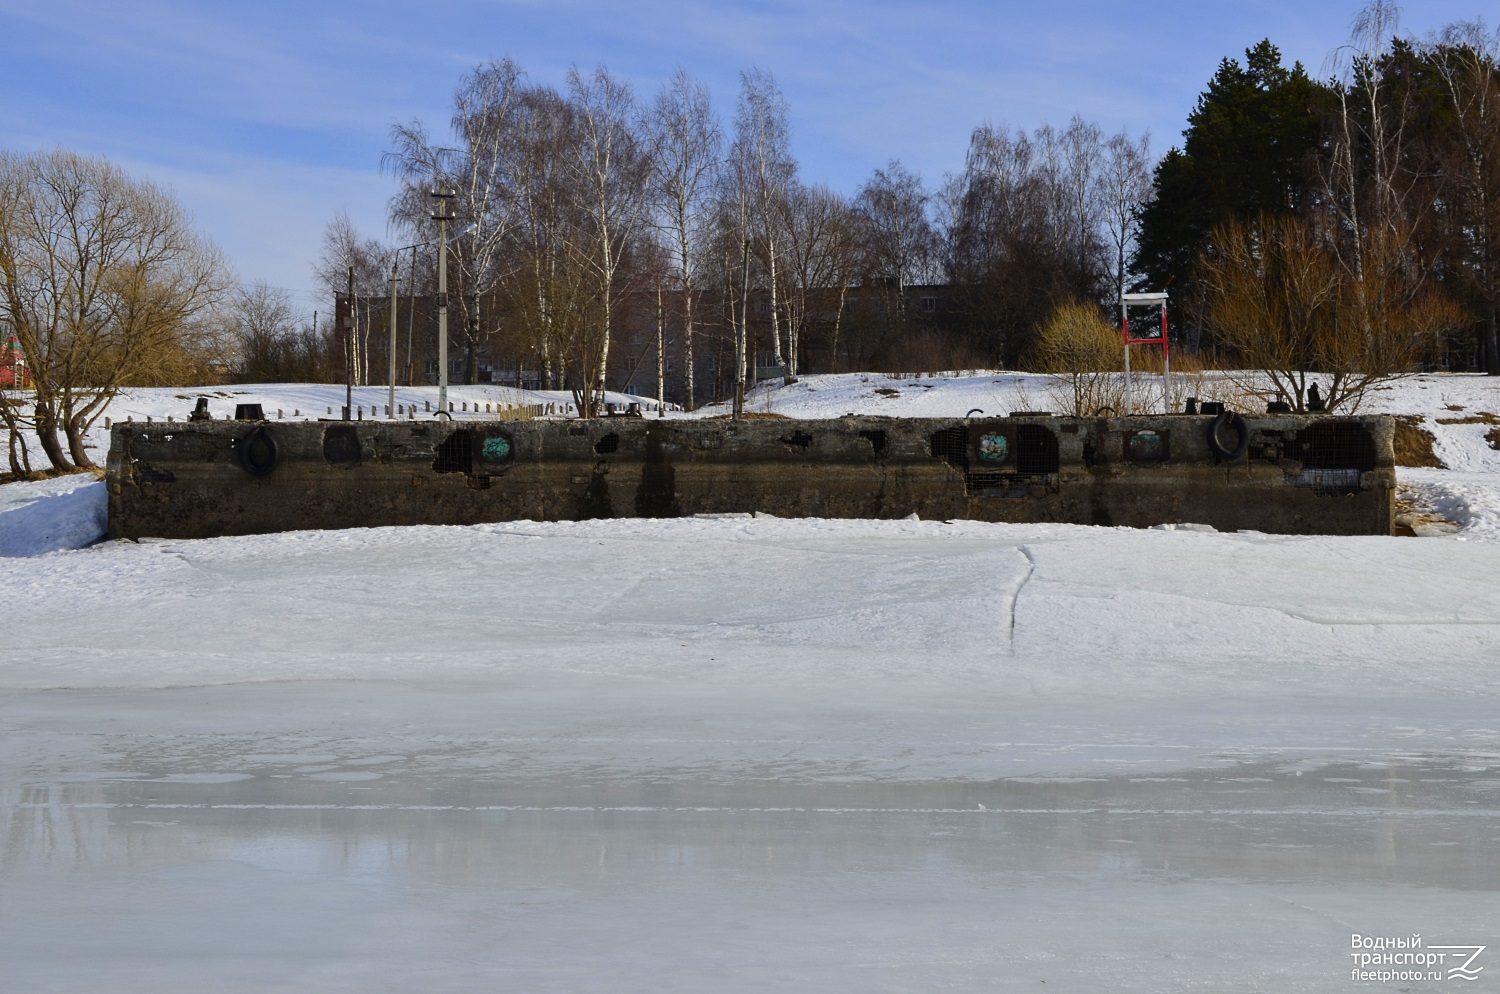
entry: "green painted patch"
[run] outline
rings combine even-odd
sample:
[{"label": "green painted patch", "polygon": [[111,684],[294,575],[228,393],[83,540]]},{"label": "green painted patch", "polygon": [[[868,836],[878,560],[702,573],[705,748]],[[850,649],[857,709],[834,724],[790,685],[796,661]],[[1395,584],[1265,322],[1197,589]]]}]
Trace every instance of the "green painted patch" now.
[{"label": "green painted patch", "polygon": [[988,434],[981,436],[979,444],[979,456],[982,461],[995,464],[1004,463],[1008,457],[1009,442],[1006,436],[999,434]]},{"label": "green painted patch", "polygon": [[483,460],[490,462],[499,462],[508,459],[513,451],[510,441],[502,436],[492,436],[484,440],[481,447],[481,455]]}]

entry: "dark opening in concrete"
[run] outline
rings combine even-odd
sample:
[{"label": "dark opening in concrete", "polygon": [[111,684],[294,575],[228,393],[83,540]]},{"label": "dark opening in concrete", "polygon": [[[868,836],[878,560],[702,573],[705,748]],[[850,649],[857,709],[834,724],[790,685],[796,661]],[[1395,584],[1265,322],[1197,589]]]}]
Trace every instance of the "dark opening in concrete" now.
[{"label": "dark opening in concrete", "polygon": [[1056,435],[1050,429],[1036,425],[1020,425],[1016,430],[1016,447],[1017,473],[1021,475],[1042,475],[1058,473],[1060,466],[1059,446]]},{"label": "dark opening in concrete", "polygon": [[454,473],[471,474],[473,467],[473,434],[468,428],[461,428],[452,432],[437,448],[432,470],[437,473]]},{"label": "dark opening in concrete", "polygon": [[1291,455],[1301,463],[1301,473],[1289,475],[1289,482],[1296,487],[1310,489],[1313,493],[1324,496],[1339,496],[1359,493],[1362,485],[1362,474],[1376,469],[1377,460],[1374,439],[1364,425],[1344,422],[1326,422],[1308,426],[1297,433]]},{"label": "dark opening in concrete", "polygon": [[966,470],[968,465],[968,430],[962,426],[937,430],[930,436],[929,445],[932,455],[943,460],[953,467]]},{"label": "dark opening in concrete", "polygon": [[1324,422],[1311,425],[1297,432],[1294,456],[1308,469],[1342,469],[1366,472],[1374,470],[1377,464],[1374,440],[1366,427],[1358,423],[1336,422]]}]

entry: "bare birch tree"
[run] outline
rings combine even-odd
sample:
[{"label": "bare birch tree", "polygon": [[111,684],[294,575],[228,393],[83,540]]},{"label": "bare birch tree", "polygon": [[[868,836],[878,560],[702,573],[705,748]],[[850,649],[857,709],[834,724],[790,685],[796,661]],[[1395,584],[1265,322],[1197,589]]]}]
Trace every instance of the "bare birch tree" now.
[{"label": "bare birch tree", "polygon": [[1103,225],[1109,239],[1114,271],[1113,299],[1117,302],[1127,287],[1127,261],[1132,251],[1140,209],[1152,196],[1151,159],[1149,135],[1144,135],[1137,141],[1133,141],[1122,131],[1105,141],[1103,163],[1095,182],[1094,193]]},{"label": "bare birch tree", "polygon": [[658,93],[651,109],[650,126],[654,151],[653,188],[659,227],[671,245],[675,281],[681,295],[683,314],[683,344],[687,410],[696,408],[693,335],[698,293],[698,253],[709,219],[711,196],[722,154],[723,136],[706,87],[680,69]]},{"label": "bare birch tree", "polygon": [[772,348],[775,364],[785,369],[780,334],[778,289],[778,248],[782,234],[780,222],[785,215],[785,200],[796,177],[796,164],[790,153],[790,129],[788,104],[769,71],[757,68],[740,74],[741,88],[730,161],[748,201],[748,226],[744,234],[756,248],[765,272],[765,286],[769,299]]},{"label": "bare birch tree", "polygon": [[1450,139],[1440,156],[1441,194],[1450,202],[1450,212],[1456,219],[1458,249],[1455,268],[1461,273],[1459,282],[1478,312],[1486,373],[1500,376],[1500,28],[1491,34],[1481,22],[1464,22],[1447,27],[1423,52],[1442,83],[1455,126],[1445,129]]},{"label": "bare birch tree", "polygon": [[526,349],[536,353],[546,389],[559,388],[566,342],[574,342],[589,310],[583,298],[588,291],[575,257],[569,251],[571,227],[575,226],[576,200],[570,185],[574,173],[568,164],[579,156],[580,137],[573,105],[549,86],[532,86],[523,91],[516,117],[515,163],[513,194],[516,206],[516,226],[513,233],[514,277],[504,296],[525,327]]},{"label": "bare birch tree", "polygon": [[807,187],[797,184],[789,200],[787,231],[787,280],[786,311],[792,376],[800,370],[799,350],[813,321],[831,315],[830,350],[836,362],[840,329],[849,289],[858,268],[856,257],[857,226],[853,210],[845,199],[824,184]]},{"label": "bare birch tree", "polygon": [[1340,256],[1357,277],[1368,266],[1400,265],[1399,257],[1410,249],[1415,228],[1413,213],[1421,208],[1418,198],[1412,196],[1419,179],[1408,167],[1408,124],[1413,111],[1409,94],[1389,85],[1381,69],[1381,54],[1399,26],[1400,7],[1389,0],[1370,0],[1353,20],[1350,42],[1336,50],[1332,58],[1339,76],[1332,90],[1337,103],[1324,176],[1328,202],[1336,207],[1348,237],[1340,240]]},{"label": "bare birch tree", "polygon": [[1101,222],[1099,202],[1096,195],[1098,178],[1103,167],[1102,133],[1098,125],[1074,115],[1067,128],[1057,135],[1055,147],[1059,164],[1053,178],[1064,206],[1062,210],[1066,218],[1075,273],[1094,273],[1098,268],[1092,256],[1099,249],[1098,230]]},{"label": "bare birch tree", "polygon": [[574,357],[578,379],[573,389],[581,417],[593,417],[599,408],[611,347],[612,317],[620,290],[619,277],[629,242],[636,234],[646,208],[651,164],[638,119],[638,108],[629,87],[600,66],[586,77],[574,66],[567,75],[567,87],[576,115],[580,140],[573,187],[583,225],[571,246],[577,257],[596,279],[599,320],[597,331],[582,342]]},{"label": "bare birch tree", "polygon": [[450,295],[457,305],[464,356],[463,381],[473,383],[477,375],[477,353],[490,330],[480,324],[479,301],[494,292],[507,272],[506,243],[516,222],[512,185],[515,165],[515,117],[522,89],[522,71],[514,61],[508,59],[483,63],[464,77],[454,95],[454,111],[449,125],[457,148],[436,145],[419,122],[392,128],[393,149],[382,158],[384,164],[403,184],[389,207],[392,222],[416,238],[436,238],[431,191],[440,187],[454,192],[453,213],[460,235],[453,240],[451,257],[457,292]]},{"label": "bare birch tree", "polygon": [[1103,247],[1097,229],[1085,223],[1092,215],[1075,211],[1076,192],[1090,188],[1086,178],[1095,167],[1090,146],[1081,140],[1074,149],[1047,126],[1030,135],[985,125],[973,132],[964,171],[945,198],[949,214],[948,269],[961,315],[976,337],[996,350],[1005,361],[1015,361],[1028,352],[1031,338],[1059,305],[1071,300],[1099,299],[1107,285]]},{"label": "bare birch tree", "polygon": [[888,288],[889,303],[888,312],[899,327],[906,319],[906,292],[908,284],[932,282],[936,253],[936,235],[928,215],[931,196],[919,176],[909,171],[898,161],[892,160],[885,169],[877,169],[856,195],[854,204],[859,220],[868,280],[876,287]]},{"label": "bare birch tree", "polygon": [[[337,301],[348,294],[349,272],[353,271],[353,297],[346,302],[347,327],[335,327],[330,337],[336,344],[340,357],[339,380],[348,376],[354,384],[368,384],[370,368],[379,365],[385,339],[372,324],[373,315],[367,301],[387,299],[389,294],[388,275],[393,258],[389,247],[375,239],[363,236],[345,211],[338,211],[325,227],[323,251],[313,266],[315,275],[325,291]],[[377,354],[372,358],[372,346]]]}]

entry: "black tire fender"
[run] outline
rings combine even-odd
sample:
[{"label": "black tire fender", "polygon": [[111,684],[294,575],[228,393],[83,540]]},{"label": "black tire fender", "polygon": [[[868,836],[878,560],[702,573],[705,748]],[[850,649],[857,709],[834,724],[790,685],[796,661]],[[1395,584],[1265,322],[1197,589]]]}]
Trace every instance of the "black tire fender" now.
[{"label": "black tire fender", "polygon": [[[1211,450],[1218,459],[1225,462],[1236,460],[1247,451],[1249,440],[1249,429],[1241,413],[1226,410],[1216,416],[1207,430],[1207,441]],[[1225,445],[1221,436],[1222,429],[1227,425],[1235,435],[1235,444],[1231,447]]]},{"label": "black tire fender", "polygon": [[273,433],[266,426],[260,425],[238,442],[237,453],[240,465],[248,474],[259,477],[269,476],[279,465],[281,457],[278,444]]}]

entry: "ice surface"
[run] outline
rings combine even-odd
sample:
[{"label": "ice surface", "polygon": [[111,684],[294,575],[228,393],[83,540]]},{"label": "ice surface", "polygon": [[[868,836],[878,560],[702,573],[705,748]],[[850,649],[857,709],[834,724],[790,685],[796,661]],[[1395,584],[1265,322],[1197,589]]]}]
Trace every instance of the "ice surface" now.
[{"label": "ice surface", "polygon": [[[1500,504],[1488,445],[1466,425],[1436,425],[1451,405],[1495,411],[1494,390],[1482,377],[1425,378],[1377,397],[1427,415],[1455,470],[1400,471],[1403,487],[1462,526],[1430,539],[1299,537],[966,522],[780,520],[761,516],[366,530],[96,545],[100,485],[76,480],[0,488],[0,593],[7,608],[0,685],[0,989],[24,991],[1142,991],[1347,991],[1369,986],[1350,980],[1350,935],[1399,936],[1500,949],[1500,789]],[[1013,407],[1017,380],[1000,375],[895,387],[941,414]],[[769,400],[865,409],[859,394],[889,381],[811,377]],[[164,391],[167,409],[139,390],[131,403],[152,414],[191,406]],[[86,525],[67,539],[41,537],[65,518]]]}]

